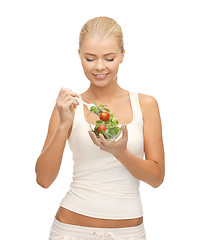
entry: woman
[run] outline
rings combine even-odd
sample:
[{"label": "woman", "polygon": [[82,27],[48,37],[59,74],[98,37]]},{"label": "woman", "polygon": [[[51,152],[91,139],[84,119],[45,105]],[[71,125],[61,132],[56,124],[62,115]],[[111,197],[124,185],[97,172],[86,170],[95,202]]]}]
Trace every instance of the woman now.
[{"label": "woman", "polygon": [[[96,17],[86,22],[82,28],[79,39],[79,54],[84,72],[90,83],[89,88],[80,95],[68,88],[61,89],[51,116],[46,140],[36,164],[37,183],[44,188],[48,188],[56,178],[60,167],[65,146],[67,140],[72,151],[74,163],[73,180],[67,193],[60,204],[50,231],[50,240],[59,239],[95,239],[101,236],[109,236],[114,239],[146,239],[146,235],[143,220],[143,212],[139,190],[139,182],[143,181],[156,188],[164,181],[164,153],[161,129],[161,122],[157,100],[153,97],[145,94],[128,91],[120,87],[117,82],[117,76],[119,65],[123,60],[125,52],[123,44],[123,36],[120,25],[113,19],[106,17]],[[124,123],[122,135],[119,139],[113,142],[108,142],[100,133],[100,141],[95,133],[90,130],[89,124],[95,124],[99,117],[93,113],[88,116],[89,111],[86,106],[77,100],[79,98],[88,103],[103,104],[107,106],[120,123]]]}]

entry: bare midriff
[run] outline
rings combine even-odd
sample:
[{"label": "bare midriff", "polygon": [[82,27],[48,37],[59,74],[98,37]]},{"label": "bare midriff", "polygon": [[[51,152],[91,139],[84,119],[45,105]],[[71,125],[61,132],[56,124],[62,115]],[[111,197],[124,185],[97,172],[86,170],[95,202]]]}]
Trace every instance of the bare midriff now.
[{"label": "bare midriff", "polygon": [[90,217],[74,212],[60,206],[56,214],[55,218],[59,221],[63,223],[65,223],[75,225],[90,227],[105,228],[119,228],[136,226],[140,225],[143,221],[143,216],[138,218],[128,219],[105,219]]}]

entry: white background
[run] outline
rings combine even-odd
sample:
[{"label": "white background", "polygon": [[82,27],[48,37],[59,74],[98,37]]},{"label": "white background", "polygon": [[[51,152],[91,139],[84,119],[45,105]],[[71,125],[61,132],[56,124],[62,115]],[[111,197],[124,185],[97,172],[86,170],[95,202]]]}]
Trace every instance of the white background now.
[{"label": "white background", "polygon": [[88,19],[98,16],[106,16],[114,18],[122,27],[126,52],[124,60],[119,69],[118,78],[119,85],[125,89],[151,95],[158,101],[161,116],[165,154],[166,170],[165,181],[158,189],[141,182],[141,190],[144,212],[144,221],[148,240],[159,240],[206,239],[205,226],[206,203],[205,184],[205,141],[206,127],[205,106],[206,100],[204,83],[206,79],[206,13],[205,1],[176,0],[170,1],[95,1],[48,1],[42,0],[30,1],[22,0],[16,1],[6,0],[0,2],[0,73],[1,135],[1,171],[0,178],[1,188],[0,221],[1,235],[4,239],[41,240],[48,239],[51,224],[61,201],[63,197],[69,189],[69,185],[72,178],[72,155],[67,142],[59,175],[53,184],[47,189],[43,189],[36,183],[35,164],[43,146],[46,136],[50,117],[57,97],[61,87],[69,88],[78,93],[83,93],[89,86],[89,80],[84,76],[80,60],[77,52],[79,33],[83,25]]}]

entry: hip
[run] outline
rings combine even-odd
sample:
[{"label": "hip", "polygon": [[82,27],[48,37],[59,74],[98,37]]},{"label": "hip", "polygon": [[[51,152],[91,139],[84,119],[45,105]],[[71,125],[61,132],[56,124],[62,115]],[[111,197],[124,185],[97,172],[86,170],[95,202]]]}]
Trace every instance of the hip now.
[{"label": "hip", "polygon": [[91,217],[74,212],[60,206],[57,212],[55,217],[58,221],[63,223],[75,225],[88,227],[107,228],[117,228],[132,227],[141,225],[143,222],[143,216],[137,218],[129,219],[104,219]]},{"label": "hip", "polygon": [[146,234],[143,223],[138,226],[131,227],[115,228],[101,228],[91,227],[79,226],[70,224],[66,224],[59,221],[55,218],[54,219],[53,224],[52,224],[50,232],[49,240],[64,240],[62,239],[69,240],[80,240],[78,239],[85,240],[91,239],[96,240],[100,239],[129,240],[146,240]]}]

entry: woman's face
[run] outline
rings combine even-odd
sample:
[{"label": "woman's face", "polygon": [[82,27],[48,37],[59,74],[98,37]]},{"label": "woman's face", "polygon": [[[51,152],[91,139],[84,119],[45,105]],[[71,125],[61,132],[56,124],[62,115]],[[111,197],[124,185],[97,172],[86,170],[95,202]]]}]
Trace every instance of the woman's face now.
[{"label": "woman's face", "polygon": [[118,72],[119,64],[123,61],[124,53],[122,54],[117,38],[113,35],[105,39],[100,39],[96,37],[85,37],[82,43],[79,53],[84,71],[86,77],[90,80],[92,84],[97,85],[106,85],[110,82],[114,80]]}]

